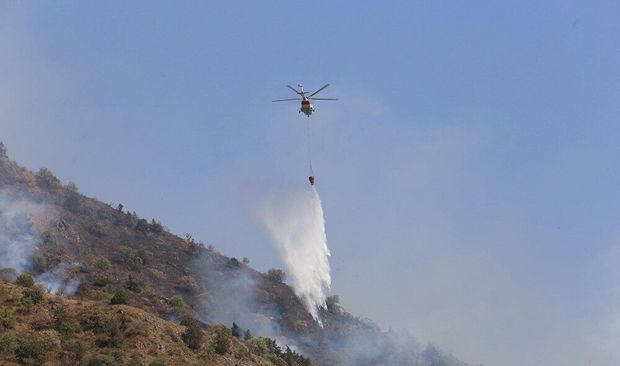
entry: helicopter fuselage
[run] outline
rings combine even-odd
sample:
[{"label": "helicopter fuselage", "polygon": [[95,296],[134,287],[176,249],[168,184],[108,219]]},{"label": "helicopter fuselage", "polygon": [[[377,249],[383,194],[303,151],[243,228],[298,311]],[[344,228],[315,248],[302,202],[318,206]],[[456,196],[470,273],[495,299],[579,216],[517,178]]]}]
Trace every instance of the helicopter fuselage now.
[{"label": "helicopter fuselage", "polygon": [[309,99],[310,98],[304,97],[302,101],[301,102],[301,106],[299,112],[301,113],[303,112],[308,118],[314,112],[314,108],[312,104]]}]

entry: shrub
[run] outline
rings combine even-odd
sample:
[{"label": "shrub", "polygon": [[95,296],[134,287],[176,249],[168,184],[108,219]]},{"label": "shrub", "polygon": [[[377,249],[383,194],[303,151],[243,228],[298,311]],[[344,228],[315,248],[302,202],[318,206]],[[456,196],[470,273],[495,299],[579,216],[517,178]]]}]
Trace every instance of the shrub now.
[{"label": "shrub", "polygon": [[85,342],[81,339],[70,339],[63,344],[64,349],[67,354],[66,355],[67,360],[75,364],[79,364],[79,362],[83,359],[86,354],[87,350],[87,346]]},{"label": "shrub", "polygon": [[42,241],[43,246],[42,251],[46,253],[48,257],[53,256],[60,257],[66,254],[66,249],[61,245],[59,243],[55,235],[48,231],[45,231],[42,235]]},{"label": "shrub", "polygon": [[123,351],[119,350],[114,350],[111,354],[117,363],[117,364],[122,365],[125,363],[126,355]]},{"label": "shrub", "polygon": [[156,358],[148,365],[151,366],[166,366],[165,361],[161,358]]},{"label": "shrub", "polygon": [[17,278],[15,282],[17,284],[26,287],[31,287],[35,284],[33,276],[28,273],[21,273]]},{"label": "shrub", "polygon": [[114,357],[110,355],[96,355],[89,359],[87,366],[116,366],[120,365]]},{"label": "shrub", "polygon": [[100,271],[105,271],[111,268],[111,264],[109,260],[107,258],[103,257],[99,257],[94,264],[96,269]]},{"label": "shrub", "polygon": [[42,364],[44,360],[45,351],[42,344],[36,340],[17,339],[17,346],[15,350],[15,355],[18,360],[21,364]]},{"label": "shrub", "polygon": [[153,233],[158,234],[162,233],[164,230],[163,226],[158,222],[154,220],[156,219],[152,219],[150,226],[150,228]]},{"label": "shrub", "polygon": [[191,294],[197,293],[199,289],[199,285],[198,284],[194,278],[190,276],[183,276],[177,281],[176,286],[179,289]]},{"label": "shrub", "polygon": [[0,334],[0,354],[10,354],[14,353],[17,348],[18,344],[18,340],[17,339],[13,334],[9,332],[5,332],[5,333]]},{"label": "shrub", "polygon": [[72,212],[77,213],[80,211],[81,203],[81,196],[78,191],[77,185],[73,182],[69,182],[66,186],[67,193],[64,204],[65,208]]},{"label": "shrub", "polygon": [[32,269],[37,273],[42,273],[46,271],[48,267],[46,258],[42,255],[38,255],[33,258],[32,267]]},{"label": "shrub", "polygon": [[136,251],[130,247],[126,246],[119,246],[114,257],[115,262],[124,264],[132,270],[136,271],[140,271],[143,267],[151,261],[153,256],[152,252],[146,250],[142,250]]},{"label": "shrub", "polygon": [[56,189],[60,187],[60,181],[50,170],[45,167],[41,167],[36,174],[37,183],[41,188],[49,190]]},{"label": "shrub", "polygon": [[96,334],[100,334],[105,332],[107,325],[113,322],[115,320],[110,315],[98,309],[96,309],[91,312],[82,315],[80,322],[84,330],[89,330]]},{"label": "shrub", "polygon": [[13,329],[16,323],[16,319],[14,315],[9,309],[5,308],[0,308],[0,332],[2,332],[9,329]]},{"label": "shrub", "polygon": [[119,288],[114,294],[110,301],[110,304],[115,305],[124,304],[128,304],[129,301],[127,293],[123,290]]},{"label": "shrub", "polygon": [[10,292],[8,302],[15,303],[16,303],[20,302],[23,296],[23,290],[20,288],[13,288]]},{"label": "shrub", "polygon": [[38,285],[30,288],[24,291],[21,301],[23,305],[36,305],[40,303],[44,297],[45,291],[44,286]]},{"label": "shrub", "polygon": [[170,313],[177,316],[181,316],[184,315],[187,309],[187,306],[182,296],[178,295],[176,295],[171,297],[168,301],[168,303],[171,307],[170,309]]},{"label": "shrub", "polygon": [[215,352],[221,355],[228,353],[230,349],[231,345],[231,338],[232,336],[230,328],[229,328],[224,325],[220,324],[215,324],[211,328],[216,334],[216,335],[212,343],[212,347],[214,348]]},{"label": "shrub", "polygon": [[52,310],[53,325],[54,329],[64,336],[67,337],[73,334],[77,330],[78,326],[77,322],[70,317],[67,307],[63,304],[57,304]]},{"label": "shrub", "polygon": [[275,269],[273,268],[268,270],[267,274],[267,278],[272,281],[279,283],[281,283],[285,281],[286,275],[284,271],[280,269]]},{"label": "shrub", "polygon": [[124,286],[129,290],[133,292],[138,293],[142,291],[143,283],[130,274]]},{"label": "shrub", "polygon": [[99,347],[120,347],[123,343],[124,340],[123,333],[126,327],[124,321],[120,320],[116,317],[110,315],[101,310],[96,310],[82,316],[81,324],[85,330],[92,330],[93,333],[97,335],[95,342]]},{"label": "shrub", "polygon": [[49,329],[47,330],[40,331],[37,341],[41,346],[44,353],[49,353],[56,354],[60,351],[61,347],[61,340],[58,333],[54,330]]},{"label": "shrub", "polygon": [[139,219],[136,224],[135,229],[137,231],[143,234],[145,234],[148,232],[149,226],[148,221],[147,221],[144,219]]},{"label": "shrub", "polygon": [[200,325],[195,319],[187,318],[180,323],[186,327],[185,331],[182,335],[182,339],[187,346],[192,349],[199,349],[202,344],[204,338],[204,334]]},{"label": "shrub", "polygon": [[127,365],[128,366],[142,366],[144,365],[140,356],[140,355],[133,353]]},{"label": "shrub", "polygon": [[104,224],[100,222],[95,222],[88,227],[88,232],[94,236],[100,238],[106,236],[106,233]]},{"label": "shrub", "polygon": [[45,231],[42,235],[43,244],[51,246],[55,246],[58,244],[57,239],[54,234],[48,231]]}]

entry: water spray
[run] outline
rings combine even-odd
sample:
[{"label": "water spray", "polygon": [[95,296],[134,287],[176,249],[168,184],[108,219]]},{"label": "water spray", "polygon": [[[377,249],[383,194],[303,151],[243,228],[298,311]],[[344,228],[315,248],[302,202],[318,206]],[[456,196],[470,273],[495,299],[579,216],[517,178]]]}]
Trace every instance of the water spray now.
[{"label": "water spray", "polygon": [[330,252],[327,243],[323,210],[319,193],[312,185],[309,189],[298,190],[280,197],[269,202],[264,206],[260,217],[286,268],[290,279],[290,284],[312,317],[322,326],[322,322],[319,316],[319,309],[326,307],[326,293],[331,285],[331,279],[329,261]]}]

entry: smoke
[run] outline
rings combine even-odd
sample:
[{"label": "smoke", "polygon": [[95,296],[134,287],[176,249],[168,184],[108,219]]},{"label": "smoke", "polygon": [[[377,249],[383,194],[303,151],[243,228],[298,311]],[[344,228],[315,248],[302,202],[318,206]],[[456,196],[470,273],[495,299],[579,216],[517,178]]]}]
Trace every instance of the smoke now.
[{"label": "smoke", "polygon": [[[57,215],[55,210],[48,205],[36,202],[20,194],[9,193],[5,190],[0,189],[0,269],[8,279],[13,279],[16,274],[23,272],[32,272],[33,258],[38,253],[42,233],[40,227],[48,226],[51,222],[55,222]],[[69,263],[62,262],[45,272],[35,277],[36,283],[42,284],[51,292],[72,295],[76,292],[80,282],[73,274]]]},{"label": "smoke", "polygon": [[36,277],[35,281],[42,284],[51,292],[57,294],[63,294],[71,296],[75,294],[80,284],[79,278],[71,278],[71,271],[72,269],[70,264],[63,261],[52,269]]},{"label": "smoke", "polygon": [[32,255],[36,249],[40,234],[34,226],[32,221],[44,215],[46,210],[44,205],[35,203],[28,200],[17,198],[9,194],[4,191],[0,190],[0,268],[11,268],[18,272],[22,272],[27,270],[31,262]]},{"label": "smoke", "polygon": [[305,307],[315,320],[322,326],[322,322],[319,316],[319,309],[326,307],[326,292],[330,287],[331,283],[330,268],[328,259],[330,252],[327,243],[325,227],[325,221],[320,197],[316,188],[312,187],[308,190],[296,191],[280,199],[274,199],[266,203],[260,213],[260,218],[274,244],[278,250],[290,278],[290,283],[296,294],[302,301]]}]

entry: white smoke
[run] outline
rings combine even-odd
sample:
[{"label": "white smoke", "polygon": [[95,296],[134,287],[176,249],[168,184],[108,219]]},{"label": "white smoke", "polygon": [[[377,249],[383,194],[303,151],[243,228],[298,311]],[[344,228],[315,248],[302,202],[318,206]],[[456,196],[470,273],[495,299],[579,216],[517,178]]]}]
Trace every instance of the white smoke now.
[{"label": "white smoke", "polygon": [[44,215],[46,209],[44,205],[35,203],[28,200],[12,197],[2,190],[0,190],[0,268],[12,268],[18,272],[26,271],[31,261],[31,257],[36,248],[38,239],[40,234],[33,225],[32,219]]},{"label": "white smoke", "polygon": [[291,284],[297,296],[301,299],[309,313],[322,326],[321,320],[318,313],[319,308],[326,308],[326,292],[331,286],[330,268],[328,259],[330,252],[327,243],[325,227],[325,221],[320,197],[315,188],[311,186],[310,190],[296,191],[283,198],[272,200],[266,204],[261,213],[260,217],[272,240],[279,251],[281,258],[287,269]]},{"label": "white smoke", "polygon": [[70,296],[75,294],[80,284],[79,278],[70,278],[69,273],[71,269],[71,265],[65,262],[61,262],[56,267],[36,277],[34,282],[42,284],[47,288],[49,292],[56,294],[62,294]]},{"label": "white smoke", "polygon": [[[49,222],[55,221],[57,214],[55,210],[48,205],[36,202],[19,194],[12,194],[0,188],[0,270],[12,270],[14,274],[31,271],[33,258],[39,249],[38,245],[41,241],[41,232],[37,227],[36,223]],[[70,277],[70,264],[62,262],[45,272],[35,277],[36,283],[43,284],[50,292],[71,295],[75,293],[80,283],[79,279]]]}]

